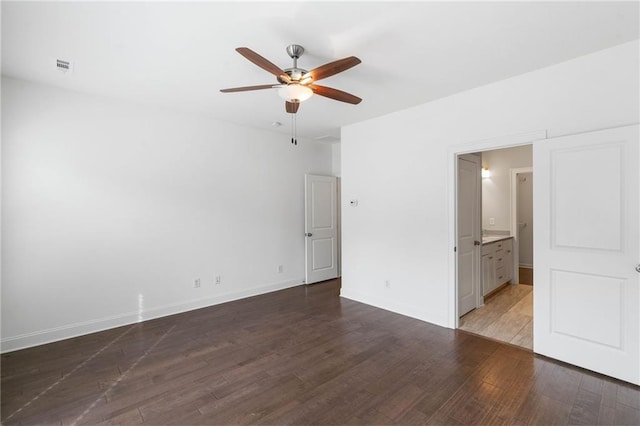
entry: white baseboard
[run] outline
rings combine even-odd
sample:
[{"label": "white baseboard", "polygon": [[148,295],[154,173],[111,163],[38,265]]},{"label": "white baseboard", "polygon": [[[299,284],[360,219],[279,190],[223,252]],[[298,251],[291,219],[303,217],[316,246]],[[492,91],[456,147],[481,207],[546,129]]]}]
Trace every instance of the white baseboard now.
[{"label": "white baseboard", "polygon": [[426,312],[418,306],[411,305],[399,302],[391,302],[388,300],[370,296],[366,294],[354,292],[342,289],[340,295],[342,297],[358,302],[366,304],[382,309],[402,315],[447,328],[451,328],[448,323],[446,314],[440,315],[436,315]]},{"label": "white baseboard", "polygon": [[302,285],[304,281],[303,278],[259,286],[215,296],[191,300],[174,304],[169,304],[146,309],[141,312],[129,312],[92,320],[70,324],[15,336],[3,337],[0,341],[0,353],[5,353],[80,336],[113,328],[180,313],[216,305],[223,303]]},{"label": "white baseboard", "polygon": [[520,268],[533,269],[533,265],[527,264],[520,264],[519,266]]}]

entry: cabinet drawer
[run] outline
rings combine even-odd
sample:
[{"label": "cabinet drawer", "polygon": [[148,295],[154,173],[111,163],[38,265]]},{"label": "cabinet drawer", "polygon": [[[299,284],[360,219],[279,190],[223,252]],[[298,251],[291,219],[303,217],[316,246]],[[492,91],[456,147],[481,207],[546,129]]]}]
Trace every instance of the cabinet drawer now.
[{"label": "cabinet drawer", "polygon": [[506,268],[504,267],[499,267],[501,268],[496,268],[496,279],[497,285],[500,285],[509,280],[509,278],[506,273]]},{"label": "cabinet drawer", "polygon": [[503,268],[507,266],[507,257],[503,251],[498,251],[500,252],[496,252],[494,256],[496,264],[496,268]]},{"label": "cabinet drawer", "polygon": [[483,244],[482,247],[482,251],[481,249],[482,256],[489,254],[493,254],[495,249],[495,245],[494,243],[490,243],[488,244]]}]

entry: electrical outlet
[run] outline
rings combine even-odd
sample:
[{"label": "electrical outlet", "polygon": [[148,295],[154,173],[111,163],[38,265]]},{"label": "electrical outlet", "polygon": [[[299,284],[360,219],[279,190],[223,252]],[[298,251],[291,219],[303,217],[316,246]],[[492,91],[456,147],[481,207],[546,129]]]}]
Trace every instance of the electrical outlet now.
[{"label": "electrical outlet", "polygon": [[196,278],[194,281],[194,288],[200,288],[201,286],[201,282],[200,278]]},{"label": "electrical outlet", "polygon": [[489,224],[491,225],[495,225],[495,218],[491,217],[489,219]]},{"label": "electrical outlet", "polygon": [[391,284],[389,280],[385,280],[385,286],[386,288],[390,288],[391,286]]},{"label": "electrical outlet", "polygon": [[277,271],[279,272],[277,273],[283,273],[283,265],[278,265]]},{"label": "electrical outlet", "polygon": [[215,277],[215,285],[220,285],[221,283],[221,276],[219,275]]}]

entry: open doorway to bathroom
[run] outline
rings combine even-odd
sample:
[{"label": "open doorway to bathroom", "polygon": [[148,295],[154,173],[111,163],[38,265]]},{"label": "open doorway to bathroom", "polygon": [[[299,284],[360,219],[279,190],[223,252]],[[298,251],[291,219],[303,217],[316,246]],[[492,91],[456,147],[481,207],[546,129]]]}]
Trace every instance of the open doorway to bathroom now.
[{"label": "open doorway to bathroom", "polygon": [[[478,152],[482,164],[480,194],[475,194],[481,201],[478,220],[481,224],[481,234],[479,264],[479,299],[476,307],[460,316],[458,328],[480,335],[529,349],[533,348],[533,202],[532,184],[533,180],[532,145],[524,145],[515,147]],[[458,290],[460,294],[463,285],[459,275]]]}]

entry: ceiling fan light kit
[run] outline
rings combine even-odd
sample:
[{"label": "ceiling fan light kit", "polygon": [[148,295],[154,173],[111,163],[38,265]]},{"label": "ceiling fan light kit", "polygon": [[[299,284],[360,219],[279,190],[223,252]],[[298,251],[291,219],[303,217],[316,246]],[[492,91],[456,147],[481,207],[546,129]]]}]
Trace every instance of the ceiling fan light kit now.
[{"label": "ceiling fan light kit", "polygon": [[310,98],[313,94],[313,90],[306,86],[300,84],[292,83],[278,89],[278,93],[280,97],[287,101],[292,102],[301,102],[306,100]]},{"label": "ceiling fan light kit", "polygon": [[297,62],[304,52],[304,48],[296,43],[286,47],[287,53],[293,61],[293,66],[284,70],[250,49],[245,47],[240,47],[235,50],[256,65],[272,74],[276,77],[278,84],[249,86],[225,89],[220,90],[224,93],[259,90],[277,88],[279,96],[285,100],[285,112],[292,114],[292,143],[298,145],[295,136],[295,114],[299,111],[300,103],[308,99],[314,94],[347,103],[354,104],[359,104],[362,99],[346,92],[328,87],[312,84],[320,80],[347,70],[361,63],[359,58],[352,56],[331,62],[309,71],[298,67]]}]

